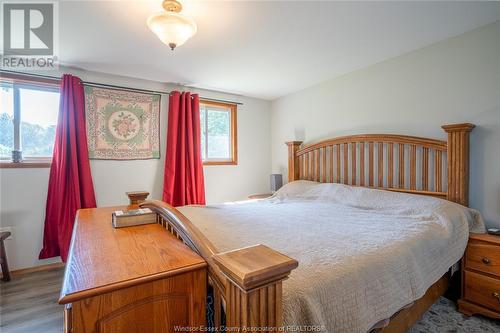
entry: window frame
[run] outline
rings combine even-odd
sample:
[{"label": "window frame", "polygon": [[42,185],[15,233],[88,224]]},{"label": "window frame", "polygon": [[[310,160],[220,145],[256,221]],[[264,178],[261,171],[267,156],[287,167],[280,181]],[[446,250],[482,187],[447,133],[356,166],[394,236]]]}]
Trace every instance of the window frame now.
[{"label": "window frame", "polygon": [[[25,75],[1,72],[2,75],[0,81],[5,82],[12,85],[14,90],[14,95],[19,94],[19,89],[27,89],[43,91],[51,91],[60,93],[60,80],[56,79],[36,78],[29,77]],[[14,162],[9,158],[0,158],[0,168],[51,168],[52,156],[34,157],[27,157],[23,156],[23,160],[20,162]],[[21,125],[21,111],[15,103],[13,112],[14,116],[13,122],[14,130],[14,149],[19,148],[21,137],[21,133],[20,129]]]},{"label": "window frame", "polygon": [[[230,115],[230,141],[231,145],[230,149],[231,153],[231,159],[211,159],[201,160],[204,166],[231,165],[237,165],[238,163],[237,152],[238,154],[237,141],[237,105],[232,103],[228,103],[209,100],[203,99],[199,99],[200,109],[202,105],[222,108],[229,109]],[[205,139],[206,144],[208,144],[208,133]],[[208,120],[208,111],[206,117]],[[200,131],[202,127],[200,123]]]}]

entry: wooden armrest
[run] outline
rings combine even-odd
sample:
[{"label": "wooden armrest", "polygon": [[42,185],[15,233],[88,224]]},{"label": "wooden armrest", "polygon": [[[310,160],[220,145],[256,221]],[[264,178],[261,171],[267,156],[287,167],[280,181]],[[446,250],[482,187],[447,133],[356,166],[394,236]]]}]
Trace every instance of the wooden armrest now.
[{"label": "wooden armrest", "polygon": [[215,262],[226,276],[243,290],[247,291],[275,281],[285,279],[293,269],[299,265],[297,261],[264,245],[257,245],[232,251],[216,254],[213,258]]}]

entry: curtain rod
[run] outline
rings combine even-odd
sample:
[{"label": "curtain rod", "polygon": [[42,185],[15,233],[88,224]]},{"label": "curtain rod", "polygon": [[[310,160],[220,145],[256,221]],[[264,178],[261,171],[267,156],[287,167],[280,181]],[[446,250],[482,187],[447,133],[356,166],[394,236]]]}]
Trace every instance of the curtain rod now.
[{"label": "curtain rod", "polygon": [[[151,93],[158,94],[169,94],[173,91],[160,91],[147,89],[133,88],[95,82],[85,81],[82,80],[82,83],[88,86],[101,87],[110,88],[114,88],[122,90]],[[29,73],[20,72],[5,70],[0,70],[0,73],[4,73],[24,76],[41,78],[51,80],[60,81],[61,77]],[[238,105],[243,105],[243,103],[219,99],[208,98],[200,96],[200,99],[209,101],[226,103]]]}]

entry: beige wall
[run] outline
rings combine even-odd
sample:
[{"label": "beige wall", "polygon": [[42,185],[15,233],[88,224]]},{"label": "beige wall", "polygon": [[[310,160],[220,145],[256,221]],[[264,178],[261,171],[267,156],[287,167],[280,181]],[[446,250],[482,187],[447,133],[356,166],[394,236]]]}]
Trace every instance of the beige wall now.
[{"label": "beige wall", "polygon": [[[270,168],[270,142],[269,117],[270,103],[262,100],[208,91],[200,91],[189,89],[205,97],[236,101],[244,104],[238,107],[238,166],[204,166],[207,202],[212,203],[244,199],[250,194],[268,192]],[[13,239],[6,241],[8,256],[12,270],[60,260],[58,258],[41,261],[37,259],[42,242],[43,227],[48,181],[49,169],[0,169],[0,227],[10,226],[13,231]],[[91,167],[98,206],[106,206],[126,203],[128,199],[124,193],[131,190],[148,190],[151,194],[150,198],[161,199],[163,175],[166,127],[167,123],[168,95],[162,95],[160,123],[161,133],[161,159],[157,160],[118,161],[91,160]],[[84,80],[135,88],[169,91],[177,87],[161,83],[65,68],[60,72],[71,72]]]},{"label": "beige wall", "polygon": [[471,179],[470,196],[471,206],[480,210],[490,226],[500,226],[500,21],[464,34],[326,82],[317,85],[274,101],[271,108],[272,148],[272,171],[286,174],[287,162],[287,153],[284,141],[303,140],[307,143],[335,136],[358,133],[397,133],[444,139],[445,135],[440,126],[447,123],[472,122],[478,126],[471,134]]}]

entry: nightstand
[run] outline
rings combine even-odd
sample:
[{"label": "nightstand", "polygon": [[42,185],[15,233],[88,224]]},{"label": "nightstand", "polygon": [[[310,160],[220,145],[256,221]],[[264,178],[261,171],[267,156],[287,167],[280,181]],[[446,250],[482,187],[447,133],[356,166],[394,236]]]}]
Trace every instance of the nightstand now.
[{"label": "nightstand", "polygon": [[272,193],[266,193],[264,194],[258,194],[250,195],[249,194],[248,199],[262,199],[267,198],[273,195]]},{"label": "nightstand", "polygon": [[469,240],[462,264],[462,297],[458,302],[459,311],[469,316],[475,314],[480,314],[494,318],[500,318],[500,236],[496,236],[487,234],[471,234]]}]

